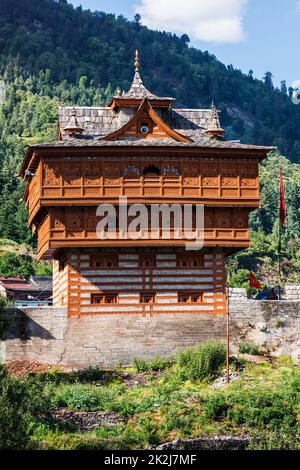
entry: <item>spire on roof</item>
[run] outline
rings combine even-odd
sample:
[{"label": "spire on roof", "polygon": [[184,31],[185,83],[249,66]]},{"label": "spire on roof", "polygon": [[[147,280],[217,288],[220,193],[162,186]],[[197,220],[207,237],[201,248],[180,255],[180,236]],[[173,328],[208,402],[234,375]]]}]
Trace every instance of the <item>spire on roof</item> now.
[{"label": "spire on roof", "polygon": [[79,123],[76,117],[76,110],[77,109],[73,108],[71,115],[69,119],[65,128],[63,129],[66,134],[81,134],[85,131]]},{"label": "spire on roof", "polygon": [[135,56],[135,72],[139,72],[140,66],[139,53],[138,49],[136,49]]},{"label": "spire on roof", "polygon": [[109,106],[113,105],[115,106],[114,100],[117,100],[117,105],[120,105],[122,103],[121,99],[128,100],[139,100],[140,102],[146,98],[151,101],[152,100],[163,102],[162,101],[168,102],[167,105],[168,107],[174,99],[166,97],[160,97],[150,92],[144,85],[140,73],[140,63],[139,52],[136,48],[135,54],[134,67],[135,72],[134,73],[134,78],[131,86],[128,92],[124,93],[124,91],[121,96],[117,94],[113,96],[109,105]]},{"label": "spire on roof", "polygon": [[213,101],[212,100],[212,104],[210,121],[207,128],[205,132],[207,136],[212,138],[223,139],[224,137],[225,132],[223,128],[221,127],[219,119],[218,112],[215,106]]},{"label": "spire on roof", "polygon": [[135,59],[134,64],[135,72],[133,82],[129,91],[122,96],[122,97],[130,99],[143,99],[147,97],[149,99],[157,99],[158,97],[150,92],[144,85],[140,75],[140,63],[139,52],[140,51],[136,50],[135,55]]}]

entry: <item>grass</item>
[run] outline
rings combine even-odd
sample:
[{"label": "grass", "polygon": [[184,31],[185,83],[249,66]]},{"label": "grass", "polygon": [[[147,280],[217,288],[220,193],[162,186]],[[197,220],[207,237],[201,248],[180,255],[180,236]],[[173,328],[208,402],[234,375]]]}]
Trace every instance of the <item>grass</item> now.
[{"label": "grass", "polygon": [[[205,368],[200,367],[203,361],[201,354],[207,355],[211,345],[199,354],[199,348],[186,352],[184,356],[180,353],[170,360],[159,360],[144,364],[134,361],[133,367],[113,373],[104,372],[97,369],[91,369],[77,373],[65,374],[56,370],[40,375],[31,374],[26,380],[29,387],[36,386],[44,396],[49,411],[63,407],[76,411],[104,411],[117,413],[125,419],[124,425],[102,426],[90,432],[78,432],[76,426],[49,419],[33,413],[30,423],[31,446],[43,449],[73,450],[78,449],[145,449],[149,446],[180,438],[195,438],[204,435],[225,435],[242,436],[247,435],[251,437],[251,448],[300,449],[299,425],[300,407],[300,367],[296,365],[287,357],[280,358],[272,364],[267,362],[257,364],[243,361],[244,368],[237,380],[219,390],[211,386],[215,377],[224,372],[222,363],[212,359],[204,361]],[[142,384],[129,385],[124,377],[130,375],[136,376],[136,368],[144,371]],[[195,361],[194,366],[185,370],[188,357]],[[203,372],[204,368],[207,372],[199,378],[199,370]],[[212,358],[219,357],[214,350]],[[103,377],[108,378],[99,383]]]}]

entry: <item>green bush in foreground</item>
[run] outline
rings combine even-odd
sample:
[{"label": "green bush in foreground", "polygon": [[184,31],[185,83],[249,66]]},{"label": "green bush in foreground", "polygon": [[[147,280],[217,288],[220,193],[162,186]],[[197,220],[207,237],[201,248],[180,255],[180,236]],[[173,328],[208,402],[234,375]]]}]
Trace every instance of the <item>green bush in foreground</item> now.
[{"label": "green bush in foreground", "polygon": [[29,428],[30,412],[34,411],[39,404],[39,399],[36,395],[36,389],[31,387],[28,383],[18,380],[11,376],[5,368],[0,365],[0,449],[26,449],[30,447],[30,433]]},{"label": "green bush in foreground", "polygon": [[299,403],[299,393],[282,391],[271,391],[254,389],[249,391],[243,390],[244,391],[219,392],[209,396],[204,404],[204,409],[206,416],[212,420],[219,420],[223,418],[228,418],[234,425],[245,425],[249,427],[263,430],[268,429],[273,431],[282,426],[291,427],[295,427],[297,420],[297,407]]},{"label": "green bush in foreground", "polygon": [[27,408],[23,401],[24,391],[25,393],[24,387],[20,382],[12,378],[4,368],[0,367],[0,438],[0,449],[23,449],[27,447],[29,440],[27,428],[28,422]]},{"label": "green bush in foreground", "polygon": [[154,372],[162,371],[170,367],[174,364],[174,360],[172,358],[168,358],[166,359],[161,357],[157,357],[149,361],[146,361],[138,358],[134,358],[132,364],[133,368],[139,373]]},{"label": "green bush in foreground", "polygon": [[261,353],[257,346],[250,342],[241,342],[239,345],[239,346],[238,350],[240,354],[261,355]]},{"label": "green bush in foreground", "polygon": [[274,431],[270,432],[253,432],[250,437],[250,443],[247,450],[300,450],[300,428],[299,424],[293,428],[286,426],[282,426],[278,429]]},{"label": "green bush in foreground", "polygon": [[225,365],[226,361],[226,346],[224,342],[215,340],[209,340],[199,345],[180,352],[176,356],[176,363],[178,367],[181,378],[185,380],[196,380],[209,381],[215,377]]},{"label": "green bush in foreground", "polygon": [[57,407],[65,407],[75,411],[88,411],[111,410],[113,406],[114,401],[123,390],[123,387],[108,387],[98,388],[94,386],[86,386],[82,384],[76,384],[74,385],[67,385],[60,387],[52,398],[52,406]]}]

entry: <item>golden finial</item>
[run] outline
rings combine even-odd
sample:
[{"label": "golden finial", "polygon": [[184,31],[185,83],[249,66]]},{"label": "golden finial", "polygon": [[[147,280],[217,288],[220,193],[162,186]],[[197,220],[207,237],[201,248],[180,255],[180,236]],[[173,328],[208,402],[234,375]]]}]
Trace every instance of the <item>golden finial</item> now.
[{"label": "golden finial", "polygon": [[138,49],[136,49],[135,56],[135,72],[139,72],[140,66],[139,53]]}]

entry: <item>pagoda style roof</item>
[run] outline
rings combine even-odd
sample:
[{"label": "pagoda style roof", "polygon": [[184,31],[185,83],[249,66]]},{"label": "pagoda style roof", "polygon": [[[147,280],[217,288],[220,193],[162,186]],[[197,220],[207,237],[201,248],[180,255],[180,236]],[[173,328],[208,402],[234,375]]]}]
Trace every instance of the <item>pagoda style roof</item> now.
[{"label": "pagoda style roof", "polygon": [[226,153],[234,157],[238,156],[241,152],[263,158],[276,147],[271,147],[242,144],[235,141],[226,141],[219,119],[219,112],[214,105],[209,109],[197,109],[173,108],[173,98],[161,98],[152,93],[144,86],[140,74],[140,67],[138,54],[136,52],[134,80],[128,92],[122,94],[120,89],[107,106],[64,106],[59,108],[58,116],[59,122],[59,136],[57,141],[29,146],[20,173],[24,178],[26,168],[34,168],[35,162],[34,152],[40,149],[54,150],[59,149],[96,149],[132,147],[137,148],[181,148],[198,149],[202,151],[213,149],[220,153]]},{"label": "pagoda style roof", "polygon": [[[61,140],[70,140],[76,133],[84,138],[107,139],[116,141],[123,137],[121,132],[135,122],[141,114],[141,106],[147,107],[148,114],[142,116],[148,118],[166,133],[165,138],[173,137],[175,141],[198,139],[203,136],[207,135],[208,130],[212,129],[211,137],[222,137],[224,133],[219,122],[218,112],[215,107],[211,109],[177,109],[172,107],[174,99],[167,97],[159,97],[148,90],[144,85],[140,75],[140,65],[138,53],[136,50],[134,79],[128,92],[122,94],[119,88],[116,95],[112,97],[108,106],[93,107],[71,106],[60,107],[58,115]],[[139,135],[141,141],[146,140],[150,143],[152,135],[145,136]],[[221,134],[216,130],[222,130]]]},{"label": "pagoda style roof", "polygon": [[[70,138],[68,133],[64,132],[66,127],[75,110],[76,114],[76,119],[79,126],[84,129],[83,136],[86,137],[101,138],[119,129],[131,119],[135,112],[118,114],[108,107],[90,107],[68,106],[59,108],[59,124],[61,131],[62,140],[67,140]],[[212,123],[212,116],[211,109],[161,109],[154,107],[155,112],[174,130],[189,137],[195,136],[199,134],[204,135],[206,130]]]}]

